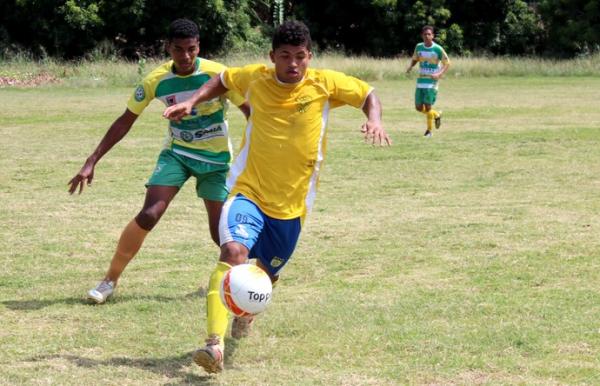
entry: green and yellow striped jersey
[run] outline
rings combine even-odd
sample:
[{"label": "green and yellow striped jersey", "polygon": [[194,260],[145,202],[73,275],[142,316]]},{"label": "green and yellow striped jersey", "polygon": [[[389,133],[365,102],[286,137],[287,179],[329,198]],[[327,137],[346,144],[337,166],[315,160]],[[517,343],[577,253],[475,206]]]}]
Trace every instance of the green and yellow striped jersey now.
[{"label": "green and yellow striped jersey", "polygon": [[440,63],[445,65],[450,63],[448,56],[443,48],[434,41],[430,47],[426,47],[424,43],[417,44],[414,51],[412,59],[419,62],[419,76],[417,80],[417,88],[437,88],[437,80],[431,78],[430,75],[439,71],[440,67]]},{"label": "green and yellow striped jersey", "polygon": [[[231,161],[231,144],[229,139],[226,113],[228,106],[228,99],[238,106],[244,102],[244,97],[234,92],[228,92],[224,96],[200,103],[194,107],[191,114],[179,122],[169,121],[168,133],[164,146],[181,155],[209,163],[226,164]],[[148,74],[137,87],[127,103],[127,109],[139,116],[153,99],[158,99],[168,106],[182,102],[190,98],[192,94],[211,78],[218,75],[227,68],[223,65],[206,59],[196,58],[195,70],[192,74],[181,76],[174,73],[173,61],[166,62]]]}]

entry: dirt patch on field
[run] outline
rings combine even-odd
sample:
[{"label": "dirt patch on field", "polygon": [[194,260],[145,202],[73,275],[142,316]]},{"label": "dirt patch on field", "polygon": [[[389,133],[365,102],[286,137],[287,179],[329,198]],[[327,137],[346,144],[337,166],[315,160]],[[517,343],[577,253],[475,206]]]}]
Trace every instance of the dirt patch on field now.
[{"label": "dirt patch on field", "polygon": [[47,73],[42,73],[40,74],[25,74],[22,76],[17,77],[5,76],[0,76],[0,88],[7,87],[35,87],[48,84],[53,84],[61,82],[59,79]]}]

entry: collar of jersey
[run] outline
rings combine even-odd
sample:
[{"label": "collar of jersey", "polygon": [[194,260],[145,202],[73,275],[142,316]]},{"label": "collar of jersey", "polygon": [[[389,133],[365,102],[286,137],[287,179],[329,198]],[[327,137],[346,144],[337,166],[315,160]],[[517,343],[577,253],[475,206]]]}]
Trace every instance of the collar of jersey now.
[{"label": "collar of jersey", "polygon": [[174,64],[174,60],[173,63],[171,65],[171,73],[175,76],[185,78],[183,77],[187,77],[198,74],[200,71],[200,57],[197,57],[195,61],[194,67],[194,71],[191,73],[187,75],[180,75],[175,72]]},{"label": "collar of jersey", "polygon": [[290,87],[294,87],[298,85],[303,82],[306,78],[306,73],[308,72],[308,68],[304,76],[300,81],[293,83],[289,83],[281,81],[277,76],[276,72],[274,70],[273,73],[274,77],[278,84],[283,86]]}]

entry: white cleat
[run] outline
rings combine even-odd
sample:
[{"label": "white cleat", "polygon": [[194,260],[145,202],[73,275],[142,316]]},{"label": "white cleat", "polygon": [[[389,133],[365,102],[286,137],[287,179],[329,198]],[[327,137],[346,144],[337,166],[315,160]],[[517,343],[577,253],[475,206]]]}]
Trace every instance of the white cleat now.
[{"label": "white cleat", "polygon": [[97,304],[103,304],[113,295],[115,287],[115,283],[112,281],[103,280],[94,288],[88,291],[87,296],[88,299],[93,301]]}]

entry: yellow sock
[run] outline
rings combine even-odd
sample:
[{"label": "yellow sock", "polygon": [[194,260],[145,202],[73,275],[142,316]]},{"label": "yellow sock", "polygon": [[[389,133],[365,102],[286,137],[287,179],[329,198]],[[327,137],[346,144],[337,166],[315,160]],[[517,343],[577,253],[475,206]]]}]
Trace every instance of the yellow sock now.
[{"label": "yellow sock", "polygon": [[224,275],[231,267],[230,265],[224,262],[218,262],[210,277],[207,298],[207,332],[209,336],[216,335],[220,338],[220,344],[222,349],[224,346],[224,339],[228,324],[229,313],[225,306],[222,304],[220,296],[220,287],[221,281]]},{"label": "yellow sock", "polygon": [[433,124],[434,119],[436,118],[438,114],[437,113],[435,110],[431,109],[428,113],[427,111],[427,130],[431,131]]},{"label": "yellow sock", "polygon": [[149,231],[142,228],[138,225],[135,218],[128,223],[121,235],[114,255],[107,273],[106,278],[113,281],[117,281],[121,274],[132,258],[136,255]]},{"label": "yellow sock", "polygon": [[426,117],[427,126],[427,130],[430,131],[432,127],[432,122],[430,122],[429,117],[429,113],[426,108],[427,107],[423,106],[421,111]]}]

